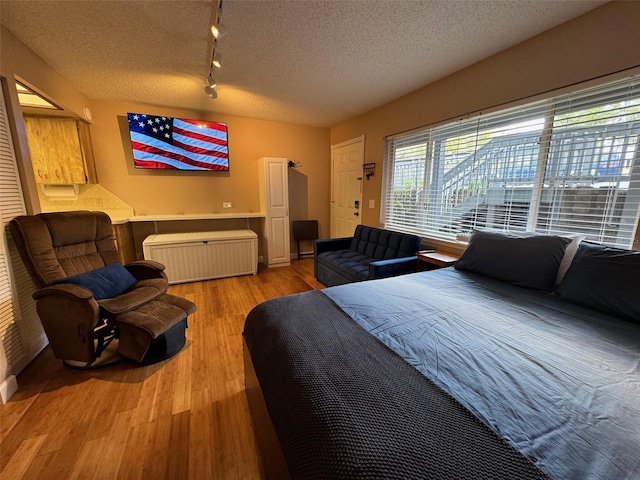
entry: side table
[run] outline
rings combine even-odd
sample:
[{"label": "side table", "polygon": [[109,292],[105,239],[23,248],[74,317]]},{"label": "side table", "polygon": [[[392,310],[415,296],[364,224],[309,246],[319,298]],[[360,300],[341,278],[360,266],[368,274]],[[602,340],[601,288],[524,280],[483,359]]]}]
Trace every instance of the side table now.
[{"label": "side table", "polygon": [[421,271],[447,267],[452,265],[460,258],[454,255],[436,252],[431,252],[429,253],[417,253],[417,270]]}]

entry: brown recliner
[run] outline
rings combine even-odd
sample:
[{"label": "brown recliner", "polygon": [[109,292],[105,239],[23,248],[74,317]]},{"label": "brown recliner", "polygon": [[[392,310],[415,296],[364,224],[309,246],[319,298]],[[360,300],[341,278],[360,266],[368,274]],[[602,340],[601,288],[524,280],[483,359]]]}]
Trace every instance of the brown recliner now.
[{"label": "brown recliner", "polygon": [[39,289],[33,293],[38,313],[55,356],[74,366],[92,366],[112,340],[118,339],[118,353],[137,362],[151,363],[172,356],[184,346],[188,315],[196,311],[196,305],[185,299],[166,293],[168,284],[163,265],[153,261],[135,261],[121,267],[114,241],[110,217],[103,212],[75,211],[50,213],[16,217],[9,224],[9,231],[32,278]]}]

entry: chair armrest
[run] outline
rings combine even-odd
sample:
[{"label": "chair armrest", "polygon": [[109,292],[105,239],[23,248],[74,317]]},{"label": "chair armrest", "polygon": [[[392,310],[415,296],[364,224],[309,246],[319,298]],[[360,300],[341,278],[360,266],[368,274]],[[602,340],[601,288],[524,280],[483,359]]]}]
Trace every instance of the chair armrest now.
[{"label": "chair armrest", "polygon": [[78,285],[67,283],[69,284],[60,284],[54,285],[38,290],[33,293],[32,297],[35,301],[48,296],[60,296],[67,297],[81,301],[87,301],[93,298],[93,292],[89,289]]},{"label": "chair armrest", "polygon": [[374,261],[369,264],[369,279],[376,279],[399,275],[407,273],[412,273],[417,271],[417,256],[413,256],[409,257],[405,257],[382,260]]},{"label": "chair armrest", "polygon": [[157,278],[167,278],[165,272],[164,274],[165,267],[162,263],[151,260],[136,260],[125,265],[125,266],[137,280],[141,280]]},{"label": "chair armrest", "polygon": [[352,237],[342,237],[344,238],[323,239],[315,240],[314,245],[314,255],[316,256],[322,253],[329,251],[335,251],[340,250],[347,249],[351,246]]},{"label": "chair armrest", "polygon": [[91,363],[95,358],[95,349],[93,332],[100,319],[100,308],[89,289],[74,284],[59,284],[44,288],[35,292],[32,296],[36,302],[36,309],[54,354],[56,358]]}]

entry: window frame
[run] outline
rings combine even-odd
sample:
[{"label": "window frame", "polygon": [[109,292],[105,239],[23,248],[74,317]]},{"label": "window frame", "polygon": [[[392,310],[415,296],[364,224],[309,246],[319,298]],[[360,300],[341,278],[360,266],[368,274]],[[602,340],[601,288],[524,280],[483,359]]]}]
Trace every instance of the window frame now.
[{"label": "window frame", "polygon": [[[556,234],[570,232],[571,226],[563,232],[558,231],[563,224],[554,224],[551,214],[545,211],[546,229],[540,223],[543,210],[551,211],[559,207],[555,203],[543,204],[543,197],[563,192],[557,183],[567,182],[567,176],[550,179],[546,174],[551,160],[560,153],[556,144],[562,133],[570,136],[581,127],[587,132],[588,126],[580,127],[581,120],[605,130],[616,123],[609,123],[609,117],[589,119],[589,108],[605,108],[610,105],[617,105],[613,112],[629,110],[629,120],[618,123],[628,127],[623,146],[625,156],[630,144],[636,145],[629,165],[628,188],[622,188],[621,173],[617,174],[617,184],[608,185],[617,201],[620,192],[625,191],[622,212],[615,241],[611,240],[603,233],[596,239],[590,239],[606,244],[631,248],[637,233],[640,210],[640,138],[634,124],[640,125],[636,101],[640,102],[640,80],[636,75],[622,79],[547,97],[513,106],[499,108],[489,113],[480,112],[453,120],[386,137],[385,141],[380,220],[384,227],[417,234],[438,240],[452,241],[471,232],[443,233],[437,227],[454,228],[453,219],[447,224],[440,208],[444,194],[442,183],[446,159],[446,144],[451,138],[475,137],[474,160],[478,150],[479,140],[486,130],[490,136],[496,128],[513,128],[514,122],[542,118],[535,170],[525,224],[521,229],[506,221],[501,229],[508,231],[524,231]],[[407,211],[396,216],[398,194],[394,193],[396,186],[396,168],[400,161],[411,161],[397,158],[399,149],[423,144],[425,153],[422,185],[415,183],[414,206],[403,206]],[[591,166],[598,165],[604,155],[591,151]],[[570,117],[563,119],[562,115],[574,112],[578,120],[574,126]],[[585,223],[585,230],[599,223],[590,221]],[[612,152],[616,145],[610,144],[608,158],[612,158]],[[599,174],[599,169],[591,169],[595,179]],[[624,157],[619,163],[621,167],[628,158]],[[609,141],[605,135],[597,140]],[[634,212],[627,211],[631,202]],[[403,215],[412,220],[403,222]],[[605,230],[600,220],[600,232]],[[598,188],[593,182],[591,189]],[[587,238],[596,234],[588,233]],[[472,222],[479,220],[477,215]],[[611,168],[608,163],[604,168]],[[452,136],[457,131],[457,137]]]}]

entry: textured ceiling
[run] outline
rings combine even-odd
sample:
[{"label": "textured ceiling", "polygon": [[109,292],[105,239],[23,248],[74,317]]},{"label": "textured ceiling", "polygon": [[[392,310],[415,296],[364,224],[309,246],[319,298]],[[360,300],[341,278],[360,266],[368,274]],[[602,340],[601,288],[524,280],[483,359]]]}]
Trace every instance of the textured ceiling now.
[{"label": "textured ceiling", "polygon": [[132,102],[208,111],[315,126],[333,126],[383,104],[584,13],[606,2],[594,0],[333,0],[224,0],[223,21],[229,31],[218,43],[225,63],[217,76],[218,98],[214,101],[203,93],[211,43],[210,22],[215,4],[213,0],[58,1],[0,0],[0,22],[91,99]]}]

